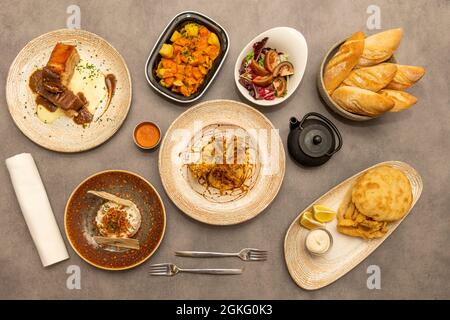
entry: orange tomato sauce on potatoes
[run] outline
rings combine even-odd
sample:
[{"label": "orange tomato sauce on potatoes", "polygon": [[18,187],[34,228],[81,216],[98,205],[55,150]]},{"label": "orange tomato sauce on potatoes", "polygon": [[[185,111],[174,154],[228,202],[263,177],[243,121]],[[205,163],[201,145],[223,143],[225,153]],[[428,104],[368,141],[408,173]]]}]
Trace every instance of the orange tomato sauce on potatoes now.
[{"label": "orange tomato sauce on potatoes", "polygon": [[220,42],[216,34],[210,31],[204,26],[194,23],[188,23],[179,30],[175,31],[170,38],[171,44],[163,44],[159,52],[162,57],[156,69],[156,75],[160,80],[160,84],[165,87],[169,88],[173,91],[188,97],[197,92],[220,52]]}]

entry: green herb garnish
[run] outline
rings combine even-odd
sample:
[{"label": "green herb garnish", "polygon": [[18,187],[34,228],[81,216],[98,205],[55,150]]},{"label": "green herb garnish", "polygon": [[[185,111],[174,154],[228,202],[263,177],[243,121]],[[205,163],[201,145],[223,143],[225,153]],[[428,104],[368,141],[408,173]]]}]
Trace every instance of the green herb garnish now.
[{"label": "green herb garnish", "polygon": [[254,51],[252,51],[246,55],[245,60],[247,63],[253,59],[254,57]]}]

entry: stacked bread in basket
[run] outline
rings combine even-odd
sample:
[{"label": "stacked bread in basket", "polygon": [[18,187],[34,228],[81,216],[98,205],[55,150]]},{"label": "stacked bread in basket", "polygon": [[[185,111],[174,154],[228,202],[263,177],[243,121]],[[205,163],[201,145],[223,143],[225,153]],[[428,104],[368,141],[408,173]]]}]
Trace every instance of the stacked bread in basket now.
[{"label": "stacked bread in basket", "polygon": [[344,41],[332,58],[328,61],[323,72],[323,84],[326,92],[336,104],[346,111],[356,115],[366,116],[371,118],[379,116],[387,112],[398,112],[409,108],[417,102],[417,98],[403,90],[408,88],[421,79],[426,70],[421,67],[394,63],[393,54],[398,47],[403,33],[403,29],[392,29],[365,38],[364,32],[357,32]]}]

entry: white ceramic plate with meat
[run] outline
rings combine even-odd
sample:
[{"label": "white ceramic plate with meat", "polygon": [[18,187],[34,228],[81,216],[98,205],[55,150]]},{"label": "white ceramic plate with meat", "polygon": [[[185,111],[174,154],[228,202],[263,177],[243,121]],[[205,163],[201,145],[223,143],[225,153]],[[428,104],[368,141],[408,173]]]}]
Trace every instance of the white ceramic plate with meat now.
[{"label": "white ceramic plate with meat", "polygon": [[[128,114],[131,102],[132,90],[130,74],[123,58],[107,41],[92,33],[82,30],[62,29],[47,33],[32,40],[21,50],[11,65],[7,79],[6,96],[10,114],[19,129],[31,140],[42,147],[59,152],[78,152],[93,148],[105,142],[118,130]],[[116,77],[116,88],[107,107],[103,100],[104,88],[100,85],[94,85],[98,91],[93,93],[91,97],[103,103],[95,113],[93,121],[84,126],[75,123],[73,119],[65,115],[52,114],[49,121],[43,121],[43,117],[36,102],[36,96],[29,87],[30,77],[36,69],[44,67],[47,63],[54,47],[58,43],[66,43],[75,45],[81,60],[77,67],[81,66],[85,72],[94,69],[103,75],[112,74]],[[71,81],[74,81],[75,73]]]}]

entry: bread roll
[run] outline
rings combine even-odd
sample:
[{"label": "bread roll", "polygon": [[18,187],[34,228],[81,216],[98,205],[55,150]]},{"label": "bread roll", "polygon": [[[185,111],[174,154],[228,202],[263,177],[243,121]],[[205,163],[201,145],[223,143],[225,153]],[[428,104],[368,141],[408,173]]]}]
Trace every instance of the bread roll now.
[{"label": "bread roll", "polygon": [[391,82],[396,73],[397,69],[396,64],[384,63],[378,65],[369,67],[365,67],[358,69],[353,70],[347,78],[343,81],[342,85],[358,87],[372,91],[377,92],[382,89]]},{"label": "bread roll", "polygon": [[394,167],[383,165],[369,170],[357,180],[356,184],[352,187],[352,201],[355,205],[355,208],[362,214],[378,222],[387,221],[397,221],[404,217],[411,207],[413,199],[412,188],[410,181],[403,171]]},{"label": "bread roll", "polygon": [[390,110],[394,107],[394,101],[390,98],[379,94],[369,90],[358,88],[359,87],[342,86],[335,90],[332,95],[332,99],[341,107],[351,113],[373,117],[378,116]]},{"label": "bread roll", "polygon": [[392,81],[388,84],[386,88],[389,89],[399,90],[403,90],[411,86],[422,78],[425,73],[425,69],[421,67],[416,66],[400,65],[397,64],[397,71]]},{"label": "bread roll", "polygon": [[400,28],[396,29],[392,29],[379,33],[373,35],[366,38],[364,44],[364,50],[362,55],[358,63],[358,67],[363,67],[375,65],[387,60],[392,56],[394,52],[398,47],[403,33],[403,29]]},{"label": "bread roll", "polygon": [[330,59],[325,68],[324,73],[324,85],[327,92],[331,95],[332,93],[350,73],[352,69],[356,66],[362,54],[364,47],[364,32],[356,32],[342,44],[336,54]]},{"label": "bread roll", "polygon": [[391,98],[394,102],[394,107],[390,110],[388,111],[393,112],[398,112],[409,108],[417,102],[417,98],[410,94],[406,92],[402,91],[386,89],[382,89],[384,90],[379,91],[379,94]]}]

